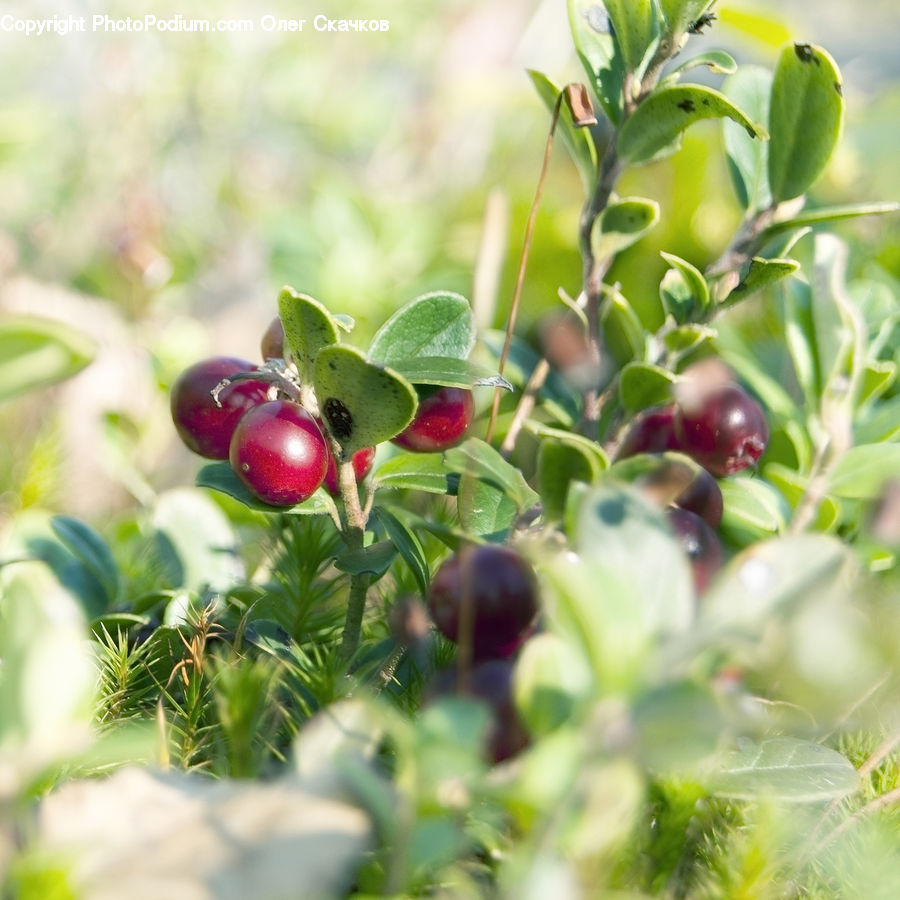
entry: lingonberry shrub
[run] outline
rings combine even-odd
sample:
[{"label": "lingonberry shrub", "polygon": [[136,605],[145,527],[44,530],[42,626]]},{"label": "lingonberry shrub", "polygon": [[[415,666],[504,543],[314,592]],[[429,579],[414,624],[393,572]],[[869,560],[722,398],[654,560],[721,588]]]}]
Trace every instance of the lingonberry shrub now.
[{"label": "lingonberry shrub", "polygon": [[213,392],[225,380],[238,374],[251,372],[256,368],[252,363],[238,358],[222,356],[197,362],[180,374],[171,389],[170,400],[172,418],[177,432],[186,446],[196,453],[206,458],[223,460],[228,458],[230,441],[237,424],[246,411],[266,401],[269,385],[263,381],[241,380],[226,384],[214,397]]}]

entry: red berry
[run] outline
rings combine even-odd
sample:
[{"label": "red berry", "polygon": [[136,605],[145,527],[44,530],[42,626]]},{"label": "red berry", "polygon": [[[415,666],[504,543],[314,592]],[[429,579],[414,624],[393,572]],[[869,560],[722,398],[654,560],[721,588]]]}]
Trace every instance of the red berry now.
[{"label": "red berry", "polygon": [[690,563],[697,593],[702,595],[712,578],[721,567],[723,558],[722,548],[717,536],[701,517],[687,510],[671,506],[667,511],[668,518],[676,537],[687,555]]},{"label": "red berry", "polygon": [[215,357],[198,362],[182,372],[173,385],[170,398],[172,418],[177,432],[188,448],[202,456],[212,459],[227,459],[232,435],[241,417],[250,409],[266,401],[269,384],[255,380],[240,380],[228,385],[219,392],[218,405],[212,396],[212,391],[222,380],[240,373],[253,372],[257,367],[248,361],[231,357]]},{"label": "red berry", "polygon": [[328,454],[326,442],[314,418],[298,404],[291,401],[274,400],[251,409],[240,421],[232,438],[229,457],[234,471],[250,491],[263,502],[277,506],[290,506],[307,500],[323,482],[327,466]]},{"label": "red berry", "polygon": [[278,359],[284,357],[284,340],[285,336],[282,323],[279,317],[275,317],[269,325],[261,340],[261,353],[264,360],[271,359]]},{"label": "red berry", "polygon": [[[357,483],[361,482],[371,470],[375,455],[375,447],[366,447],[354,452],[352,459],[352,464]],[[324,486],[333,496],[337,496],[340,492],[336,462],[329,448],[327,468],[324,480]]]},{"label": "red berry", "polygon": [[640,411],[630,423],[616,452],[616,457],[620,459],[641,453],[661,453],[667,450],[677,450],[678,446],[675,438],[673,421],[675,412],[674,403],[666,406],[653,407]]},{"label": "red berry", "polygon": [[516,551],[504,546],[488,544],[465,547],[442,564],[431,581],[427,600],[430,613],[439,630],[453,641],[465,640],[461,630],[470,627],[473,654],[476,658],[501,657],[508,656],[526,636],[538,612],[538,590],[536,578],[530,565]]},{"label": "red berry", "polygon": [[409,426],[392,440],[406,449],[418,452],[438,452],[451,448],[462,441],[473,419],[474,407],[472,392],[466,389],[445,386],[423,397],[420,388],[420,399],[415,417]]},{"label": "red berry", "polygon": [[727,476],[755,464],[765,450],[769,436],[769,429],[762,407],[736,383],[713,384],[707,391],[698,385],[677,409],[674,418],[674,432],[680,448],[716,476]]},{"label": "red berry", "polygon": [[516,710],[514,699],[514,664],[512,660],[491,659],[479,663],[472,667],[461,686],[456,666],[439,673],[429,693],[431,698],[453,694],[471,697],[485,702],[489,709],[490,717],[484,743],[486,757],[493,763],[498,763],[513,756],[527,746],[530,738]]}]

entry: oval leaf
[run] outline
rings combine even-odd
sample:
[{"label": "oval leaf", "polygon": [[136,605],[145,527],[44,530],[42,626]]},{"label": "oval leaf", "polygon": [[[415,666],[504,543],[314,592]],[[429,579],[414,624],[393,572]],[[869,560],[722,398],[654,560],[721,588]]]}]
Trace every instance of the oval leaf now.
[{"label": "oval leaf", "polygon": [[737,64],[734,58],[728,53],[722,50],[710,50],[688,60],[676,68],[669,77],[676,76],[693,68],[705,66],[717,74],[734,74],[737,70]]},{"label": "oval leaf", "polygon": [[796,43],[783,50],[776,68],[772,88],[769,126],[771,137],[768,162],[768,174],[773,198],[779,202],[802,195],[819,176],[827,163],[838,140],[842,126],[844,106],[841,77],[838,67],[827,51],[810,44]]},{"label": "oval leaf", "polygon": [[64,515],[56,515],[51,520],[51,529],[62,542],[94,576],[102,587],[110,604],[114,601],[118,592],[119,572],[117,564],[107,543],[95,530],[80,520]]},{"label": "oval leaf", "polygon": [[[724,145],[728,160],[730,174],[739,202],[744,209],[759,210],[766,208],[772,202],[768,179],[768,163],[769,143],[752,138],[745,129],[731,120],[724,120],[723,125]],[[723,84],[723,93],[757,122],[768,122],[772,79],[772,72],[762,66],[744,66]]]},{"label": "oval leaf", "polygon": [[572,481],[579,481],[589,484],[594,483],[602,470],[597,464],[595,456],[584,451],[580,446],[554,438],[545,438],[540,445],[537,458],[537,480],[545,517],[554,520],[562,519],[569,487]]},{"label": "oval leaf", "polygon": [[619,46],[626,69],[637,72],[653,41],[656,25],[652,0],[603,0],[607,11],[616,42]]},{"label": "oval leaf", "polygon": [[511,464],[492,446],[477,438],[470,438],[457,447],[445,452],[446,465],[452,471],[470,475],[492,483],[503,491],[516,505],[521,512],[534,505],[539,499],[536,493],[527,483],[520,470]]},{"label": "oval leaf", "polygon": [[4,316],[0,323],[0,402],[37,388],[57,383],[76,374],[92,361],[96,348],[91,340],[64,324],[31,316]]},{"label": "oval leaf", "polygon": [[800,267],[800,263],[792,259],[766,259],[759,257],[753,257],[746,273],[738,284],[727,297],[725,301],[726,305],[741,301],[746,297],[775,283],[797,271]]},{"label": "oval leaf", "polygon": [[311,381],[314,361],[321,348],[338,343],[338,327],[327,309],[320,303],[311,297],[298,293],[289,287],[283,287],[278,301],[279,315],[284,329],[286,346],[298,369],[302,381],[307,383]]},{"label": "oval leaf", "polygon": [[711,88],[698,85],[675,85],[660,88],[644,100],[622,127],[618,141],[619,155],[626,161],[633,164],[649,162],[672,145],[686,128],[702,119],[727,117],[738,123],[754,138],[765,139],[766,132],[762,125],[754,122],[723,94]]},{"label": "oval leaf", "polygon": [[393,314],[376,333],[369,349],[368,358],[374,362],[386,365],[419,357],[451,357],[465,360],[475,344],[475,326],[473,314],[468,301],[458,293],[436,292],[418,297]]},{"label": "oval leaf", "polygon": [[449,357],[417,357],[397,361],[391,364],[392,370],[414,384],[427,384],[466,388],[477,386],[499,387],[512,392],[513,387],[510,382],[486,367],[468,360]]},{"label": "oval leaf", "polygon": [[598,0],[568,0],[568,14],[570,29],[577,52],[593,86],[599,100],[611,122],[618,124],[621,116],[623,69],[621,53],[617,52],[609,27],[609,22],[606,10]]},{"label": "oval leaf", "polygon": [[378,488],[409,489],[425,491],[429,493],[446,494],[450,492],[450,474],[444,464],[443,455],[439,453],[410,453],[398,455],[385,461],[374,474],[374,480]]},{"label": "oval leaf", "polygon": [[621,371],[619,387],[621,401],[627,412],[632,413],[652,406],[665,405],[673,400],[673,387],[676,377],[673,373],[659,366],[638,362],[628,363]]},{"label": "oval leaf", "polygon": [[413,418],[417,404],[416,391],[408,381],[391,370],[368,362],[358,350],[345,346],[336,345],[322,349],[316,358],[313,381],[322,416],[331,434],[340,444],[345,454],[351,454],[364,447],[376,445],[393,437],[405,428]]},{"label": "oval leaf", "polygon": [[693,23],[697,21],[706,9],[711,6],[714,0],[659,0],[659,6],[665,22],[665,34],[669,37],[685,32]]},{"label": "oval leaf", "polygon": [[895,443],[863,445],[852,447],[838,460],[831,471],[829,482],[829,492],[835,496],[853,499],[871,499],[881,496],[888,481],[900,479],[900,444]]},{"label": "oval leaf", "polygon": [[470,534],[477,535],[489,541],[504,541],[518,514],[517,504],[504,489],[472,472],[466,471],[461,474],[458,489],[458,512],[461,525]]},{"label": "oval leaf", "polygon": [[852,764],[841,754],[820,744],[789,737],[779,737],[756,743],[747,741],[738,749],[723,756],[712,784],[713,790],[720,795],[737,799],[758,800],[764,796],[786,802],[820,802],[840,798],[856,791],[859,786],[859,776]]},{"label": "oval leaf", "polygon": [[610,203],[595,222],[592,237],[594,255],[598,258],[610,258],[638,241],[657,224],[660,214],[659,204],[654,201],[641,198],[629,197]]},{"label": "oval leaf", "polygon": [[228,462],[217,462],[205,465],[198,473],[195,480],[196,486],[212,489],[231,497],[251,509],[261,512],[294,515],[307,515],[325,513],[329,511],[328,502],[319,490],[306,501],[292,507],[276,507],[262,502],[252,494],[238,477]]},{"label": "oval leaf", "polygon": [[678,312],[686,318],[675,316],[677,321],[687,321],[695,315],[702,315],[709,305],[710,299],[709,287],[702,273],[694,266],[685,260],[671,253],[661,252],[662,257],[681,277],[690,301],[689,309],[685,310],[683,302],[679,307]]}]

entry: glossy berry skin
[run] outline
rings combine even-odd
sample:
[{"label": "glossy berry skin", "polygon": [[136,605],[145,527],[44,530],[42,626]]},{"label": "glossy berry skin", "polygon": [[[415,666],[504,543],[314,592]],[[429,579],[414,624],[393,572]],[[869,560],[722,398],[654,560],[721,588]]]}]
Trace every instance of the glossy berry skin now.
[{"label": "glossy berry skin", "polygon": [[282,323],[279,317],[275,317],[270,323],[262,338],[260,347],[263,360],[284,358],[284,341],[285,337]]},{"label": "glossy berry skin", "polygon": [[769,437],[769,429],[762,406],[737,384],[725,383],[702,394],[694,404],[677,407],[674,418],[674,433],[680,449],[713,474],[720,477],[729,475],[755,464],[765,450]]},{"label": "glossy berry skin", "polygon": [[292,506],[309,498],[323,482],[327,467],[328,453],[325,440],[314,418],[298,404],[288,400],[274,400],[248,411],[238,424],[232,439],[229,457],[232,467],[245,486],[260,500],[274,506]]},{"label": "glossy berry skin", "polygon": [[705,468],[700,468],[692,481],[673,501],[676,506],[695,514],[705,521],[710,528],[716,529],[721,522],[724,506],[723,495],[716,479]]},{"label": "glossy berry skin", "polygon": [[214,357],[196,363],[181,373],[172,387],[170,401],[172,418],[177,432],[188,448],[206,458],[223,460],[228,458],[231,438],[239,421],[247,411],[266,401],[269,386],[265,382],[253,380],[236,381],[222,389],[218,394],[219,406],[210,393],[224,379],[239,373],[253,372],[257,367],[249,362],[235,357]]},{"label": "glossy berry skin", "polygon": [[392,440],[395,444],[415,452],[440,452],[459,444],[463,439],[474,417],[474,402],[471,390],[444,386],[423,397],[421,391],[416,415],[410,425]]},{"label": "glossy berry skin", "polygon": [[641,453],[661,453],[666,451],[679,449],[674,432],[675,404],[670,404],[666,406],[652,407],[641,411],[632,419],[616,452],[616,458],[621,459]]},{"label": "glossy berry skin", "polygon": [[713,577],[721,567],[723,559],[721,543],[716,535],[703,519],[690,511],[672,506],[667,511],[667,517],[675,535],[688,557],[690,563],[697,594],[703,594]]},{"label": "glossy berry skin", "polygon": [[[352,459],[353,468],[357,483],[363,480],[371,470],[375,455],[375,447],[365,447],[354,453]],[[324,487],[334,496],[338,496],[340,492],[338,477],[337,466],[329,446],[327,468],[324,480]]]},{"label": "glossy berry skin", "polygon": [[470,621],[473,657],[480,659],[505,657],[514,651],[529,632],[538,611],[538,583],[531,567],[516,551],[504,546],[488,544],[465,547],[444,562],[436,572],[430,584],[427,601],[430,614],[438,629],[447,637],[456,642],[467,639],[461,632]]},{"label": "glossy berry skin", "polygon": [[529,736],[516,710],[514,699],[514,661],[509,659],[490,659],[476,664],[468,671],[468,677],[461,683],[456,665],[438,674],[429,693],[429,699],[452,695],[471,697],[485,702],[489,709],[490,717],[484,740],[484,752],[489,762],[498,763],[513,756],[529,744]]}]

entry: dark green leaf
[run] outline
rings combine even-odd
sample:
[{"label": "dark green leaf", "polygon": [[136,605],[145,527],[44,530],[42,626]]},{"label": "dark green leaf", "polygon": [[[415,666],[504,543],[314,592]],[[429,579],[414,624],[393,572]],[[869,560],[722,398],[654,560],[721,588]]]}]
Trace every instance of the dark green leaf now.
[{"label": "dark green leaf", "polygon": [[652,0],[605,0],[604,4],[612,27],[614,40],[620,48],[626,69],[634,72],[638,72],[656,37],[656,22]]},{"label": "dark green leaf", "polygon": [[504,489],[472,472],[464,471],[460,478],[458,492],[458,512],[461,525],[469,533],[493,541],[501,541],[505,539],[518,513],[517,505]]},{"label": "dark green leaf", "polygon": [[394,437],[412,421],[418,401],[415,390],[408,381],[388,368],[368,362],[358,350],[347,346],[336,345],[322,349],[317,356],[314,368],[314,386],[323,419],[330,432],[340,444],[346,454],[351,454],[364,447],[377,445]]},{"label": "dark green leaf", "polygon": [[572,481],[579,481],[593,485],[602,470],[598,464],[595,455],[586,451],[579,445],[554,438],[545,438],[540,443],[537,459],[537,481],[542,501],[544,516],[552,520],[559,520],[563,516],[569,487]]},{"label": "dark green leaf", "polygon": [[513,391],[513,386],[504,378],[486,367],[468,360],[449,357],[419,357],[410,359],[395,361],[391,365],[392,370],[414,384],[429,384],[465,388],[477,386],[499,387],[509,391]]},{"label": "dark green leaf", "polygon": [[423,596],[427,593],[430,576],[428,565],[424,550],[416,534],[399,518],[383,506],[376,506],[373,511],[375,517],[384,529],[388,537],[409,567]]},{"label": "dark green leaf", "polygon": [[313,367],[317,354],[322,348],[339,342],[338,327],[330,313],[321,303],[305,294],[301,294],[288,287],[283,287],[278,301],[279,315],[284,328],[286,349],[297,366],[302,382],[309,383],[312,379]]},{"label": "dark green leaf", "polygon": [[843,797],[859,789],[859,775],[850,761],[837,752],[820,744],[789,737],[776,737],[757,743],[744,740],[739,749],[723,755],[713,777],[711,786],[716,793],[732,798],[758,801],[762,797],[793,803],[814,802],[819,803]]},{"label": "dark green leaf", "polygon": [[92,341],[72,328],[59,322],[28,316],[4,316],[0,321],[0,402],[37,388],[57,383],[76,374],[91,362],[96,351]]},{"label": "dark green leaf", "polygon": [[468,438],[464,443],[445,452],[446,465],[450,470],[475,477],[484,481],[488,481],[501,490],[514,502],[520,511],[526,510],[535,504],[539,498],[535,491],[530,488],[520,470],[506,461],[500,453],[490,445],[478,438]]},{"label": "dark green leaf", "polygon": [[769,125],[771,137],[768,164],[769,182],[774,200],[780,202],[802,195],[822,173],[836,145],[842,128],[844,105],[840,72],[832,57],[823,49],[810,44],[795,43],[783,50],[776,68],[772,88]]},{"label": "dark green leaf", "polygon": [[[585,127],[576,127],[567,104],[562,103],[559,113],[557,131],[564,145],[571,156],[582,179],[586,191],[590,190],[596,178],[597,167],[596,148],[589,129]],[[529,75],[540,97],[551,116],[559,100],[560,90],[544,74],[529,69]]]},{"label": "dark green leaf", "polygon": [[397,550],[392,541],[384,540],[372,544],[361,549],[349,549],[340,553],[335,557],[334,564],[338,570],[349,574],[372,574],[377,578],[382,576],[390,566],[397,554]]},{"label": "dark green leaf", "polygon": [[[728,119],[723,122],[724,144],[732,180],[739,202],[744,209],[755,211],[767,208],[771,202],[771,193],[768,181],[768,163],[769,143],[750,136],[744,127]],[[743,67],[724,82],[723,93],[757,122],[768,123],[772,78],[771,70],[752,65]]]},{"label": "dark green leaf", "polygon": [[398,310],[377,331],[369,349],[369,360],[385,365],[420,357],[451,357],[465,360],[475,344],[475,323],[469,303],[463,296],[449,292],[435,292],[420,296]]},{"label": "dark green leaf", "polygon": [[677,321],[686,321],[691,318],[702,315],[710,304],[710,294],[708,284],[700,271],[689,262],[671,253],[661,252],[662,257],[682,278],[687,294],[691,301],[689,309],[685,311],[683,301],[678,307],[678,312],[685,318],[680,318],[676,311],[671,310]]},{"label": "dark green leaf", "polygon": [[651,161],[673,144],[687,127],[702,119],[727,117],[738,123],[757,139],[765,139],[766,132],[762,125],[754,122],[724,95],[714,89],[698,85],[674,85],[660,88],[644,100],[622,127],[618,139],[618,151],[624,161],[635,164]]},{"label": "dark green leaf", "polygon": [[102,587],[110,604],[115,600],[118,592],[119,574],[118,566],[106,541],[92,527],[77,519],[63,515],[57,515],[52,518],[50,523],[53,531],[60,540],[68,549],[91,573]]},{"label": "dark green leaf", "polygon": [[446,494],[450,492],[450,474],[444,464],[443,455],[438,453],[408,453],[395,456],[383,462],[373,476],[378,489],[408,489],[424,491],[429,493]]},{"label": "dark green leaf", "polygon": [[325,513],[329,510],[328,502],[320,491],[302,503],[291,507],[276,507],[262,502],[252,494],[238,477],[228,462],[207,463],[197,474],[195,482],[197,486],[216,490],[229,496],[251,509],[261,512],[294,515],[311,515]]},{"label": "dark green leaf", "polygon": [[611,202],[595,221],[592,237],[593,252],[596,257],[604,259],[613,257],[639,240],[658,223],[660,212],[659,205],[655,201],[634,197],[628,197]]},{"label": "dark green leaf", "polygon": [[623,406],[629,414],[649,407],[667,404],[673,400],[673,385],[677,379],[673,373],[659,366],[641,362],[633,362],[626,365],[620,372],[619,392]]}]

